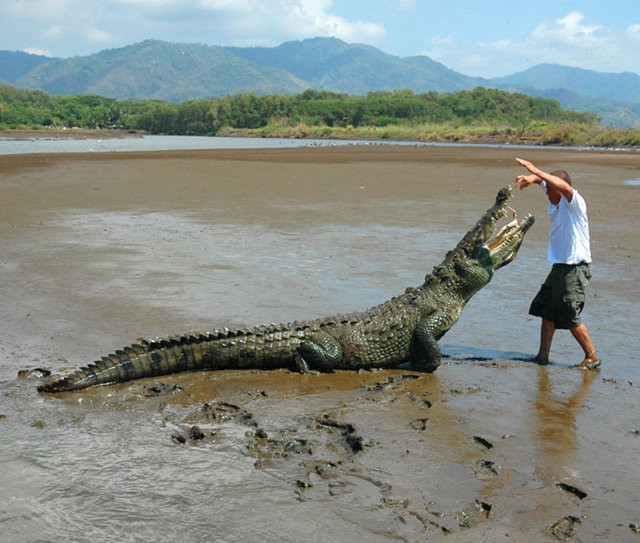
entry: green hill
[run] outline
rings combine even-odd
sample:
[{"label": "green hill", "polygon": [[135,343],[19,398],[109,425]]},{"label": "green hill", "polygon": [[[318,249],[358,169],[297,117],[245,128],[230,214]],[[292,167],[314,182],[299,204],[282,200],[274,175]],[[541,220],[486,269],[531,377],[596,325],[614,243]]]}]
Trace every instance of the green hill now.
[{"label": "green hill", "polygon": [[251,92],[259,96],[271,94],[294,94],[310,89],[364,95],[370,92],[408,89],[418,93],[431,92],[453,92],[481,87],[521,92],[534,97],[554,98],[566,109],[599,114],[604,124],[626,127],[640,127],[640,76],[631,73],[611,74],[549,64],[543,64],[510,76],[488,80],[460,74],[425,56],[399,58],[367,45],[346,43],[334,38],[314,38],[284,43],[277,47],[224,47],[149,40],[122,48],[106,50],[89,56],[57,59],[0,50],[0,79],[24,89],[39,89],[52,94],[93,94],[120,99],[157,99],[175,102]]},{"label": "green hill", "polygon": [[300,41],[291,41],[274,48],[258,47],[237,48],[233,47],[226,48],[235,55],[260,64],[281,68],[310,83],[313,88],[320,90],[328,90],[353,94],[363,94],[374,91],[391,91],[399,89],[410,89],[416,92],[453,92],[483,85],[486,81],[460,74],[424,56],[400,58],[385,53],[371,46],[359,44],[349,44],[334,38],[316,38]]},{"label": "green hill", "polygon": [[259,65],[236,56],[221,47],[192,44],[175,44],[154,40],[148,40],[137,44],[118,49],[105,50],[90,56],[59,59],[40,65],[14,82],[16,86],[31,89],[41,89],[53,94],[73,94],[88,93],[120,99],[141,98],[159,99],[180,102],[186,100],[249,92],[261,94],[301,92],[309,86],[294,76],[279,69]]},{"label": "green hill", "polygon": [[541,90],[562,89],[572,91],[584,96],[615,99],[630,102],[640,102],[640,76],[629,72],[621,73],[605,73],[553,64],[540,64],[521,72],[492,80],[495,85],[514,85],[521,86],[526,85]]},{"label": "green hill", "polygon": [[40,55],[35,55],[18,51],[0,51],[0,80],[4,80],[8,82],[13,82],[22,76],[28,73],[40,65],[52,61],[52,58]]}]

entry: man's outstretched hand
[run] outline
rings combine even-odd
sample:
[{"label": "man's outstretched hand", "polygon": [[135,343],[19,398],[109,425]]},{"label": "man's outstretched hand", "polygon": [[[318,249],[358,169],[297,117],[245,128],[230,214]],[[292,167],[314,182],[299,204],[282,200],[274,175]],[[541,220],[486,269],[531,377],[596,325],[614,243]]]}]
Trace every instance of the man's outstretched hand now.
[{"label": "man's outstretched hand", "polygon": [[533,172],[538,170],[530,161],[516,157],[515,159],[518,164],[526,168],[531,173],[527,175],[521,175],[517,176],[516,181],[516,187],[522,190],[526,188],[530,185],[535,183],[539,184],[542,180],[540,176]]},{"label": "man's outstretched hand", "polygon": [[526,188],[531,184],[540,183],[540,179],[537,175],[533,174],[526,175],[521,175],[517,176],[516,181],[516,187],[522,190]]},{"label": "man's outstretched hand", "polygon": [[518,163],[520,165],[524,167],[533,173],[533,170],[536,169],[532,162],[531,162],[527,160],[516,157],[515,159]]}]

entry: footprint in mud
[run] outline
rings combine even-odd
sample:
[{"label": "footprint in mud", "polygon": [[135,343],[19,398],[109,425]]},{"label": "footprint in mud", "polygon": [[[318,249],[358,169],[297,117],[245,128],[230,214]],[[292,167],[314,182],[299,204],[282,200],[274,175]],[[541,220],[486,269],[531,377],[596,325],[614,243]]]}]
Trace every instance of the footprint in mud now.
[{"label": "footprint in mud", "polygon": [[348,461],[365,448],[365,443],[352,424],[340,421],[326,413],[314,418],[303,417],[298,422],[301,428],[295,429],[270,430],[270,435],[263,428],[258,428],[252,435],[247,447],[248,453],[256,458],[255,469],[274,468],[293,483],[299,500],[305,499],[304,493],[313,492],[331,496],[341,493],[341,489],[353,486],[345,480],[354,475],[348,467]]},{"label": "footprint in mud", "polygon": [[433,405],[432,401],[424,397],[419,397],[412,393],[409,393],[409,397],[412,401],[417,403],[420,404],[428,409],[430,409]]},{"label": "footprint in mud", "polygon": [[487,450],[493,448],[493,443],[486,439],[480,436],[473,436],[473,440],[477,443],[479,444]]},{"label": "footprint in mud", "polygon": [[173,433],[171,437],[173,441],[179,444],[184,444],[188,442],[193,443],[204,440],[205,438],[215,436],[216,432],[213,430],[206,433],[199,426],[195,425],[189,428],[186,432],[182,433],[177,431]]},{"label": "footprint in mud", "polygon": [[[493,475],[498,475],[497,467],[495,463],[495,462],[484,459],[480,459],[477,463],[479,467],[480,467],[482,471],[487,472]],[[474,476],[475,474],[477,472],[474,472]]]},{"label": "footprint in mud", "polygon": [[253,435],[251,440],[247,446],[247,449],[251,455],[257,457],[256,463],[254,464],[257,469],[267,467],[271,464],[268,460],[279,459],[284,459],[304,455],[309,456],[313,455],[313,448],[311,443],[307,440],[302,438],[280,439],[270,438],[265,431],[259,428]]},{"label": "footprint in mud", "polygon": [[554,523],[550,528],[552,535],[557,539],[561,541],[567,541],[576,534],[578,525],[581,525],[581,520],[577,517],[571,515],[567,515]]},{"label": "footprint in mud", "polygon": [[173,441],[179,444],[190,444],[226,441],[227,433],[217,431],[218,426],[228,424],[246,426],[244,434],[237,428],[228,435],[240,445],[242,454],[255,458],[254,467],[259,470],[269,468],[272,474],[291,482],[299,499],[303,499],[303,492],[318,492],[326,496],[338,491],[341,485],[353,486],[343,481],[355,475],[347,464],[351,458],[360,453],[367,445],[353,424],[340,420],[331,414],[325,412],[317,416],[309,415],[296,419],[296,427],[272,427],[272,420],[268,429],[259,424],[253,414],[237,404],[221,400],[206,403],[186,416],[178,424],[181,428],[171,436]]},{"label": "footprint in mud", "polygon": [[144,393],[145,397],[150,397],[148,398],[164,395],[168,395],[174,392],[179,391],[183,389],[181,386],[176,384],[172,385],[165,384],[165,383],[158,382],[151,385],[143,387],[145,391]]},{"label": "footprint in mud", "polygon": [[486,502],[477,499],[473,502],[467,502],[466,506],[461,510],[457,510],[448,512],[442,512],[434,509],[434,503],[430,502],[426,509],[429,516],[413,511],[408,512],[413,516],[421,521],[426,530],[436,528],[446,534],[450,534],[462,530],[468,529],[488,520],[492,509],[492,505]]},{"label": "footprint in mud", "polygon": [[341,434],[342,438],[337,441],[337,443],[343,446],[347,452],[353,455],[356,454],[364,449],[364,439],[356,433],[355,427],[351,424],[337,421],[336,419],[325,413],[316,419],[316,424],[320,427],[335,430]]},{"label": "footprint in mud", "polygon": [[205,403],[196,417],[204,420],[218,422],[233,422],[253,427],[258,426],[252,414],[244,409],[234,404],[223,401],[216,401],[209,403]]},{"label": "footprint in mud", "polygon": [[421,432],[426,430],[427,426],[428,418],[421,418],[415,420],[410,423],[409,424],[410,427],[416,430]]},{"label": "footprint in mud", "polygon": [[562,482],[557,482],[556,486],[566,492],[573,494],[581,500],[587,497],[587,493],[579,488],[569,484]]},{"label": "footprint in mud", "polygon": [[419,379],[420,377],[419,375],[411,374],[403,374],[401,375],[396,375],[388,376],[386,380],[381,382],[377,382],[373,385],[364,385],[363,388],[365,391],[372,392],[377,392],[389,390],[396,390],[400,389],[399,383],[405,381]]},{"label": "footprint in mud", "polygon": [[[234,404],[222,401],[215,401],[203,404],[201,409],[185,417],[181,426],[186,428],[182,430],[177,430],[171,435],[171,439],[178,444],[193,443],[210,440],[218,437],[216,428],[208,428],[214,423],[234,423],[256,428],[257,424],[251,413]],[[172,394],[174,387],[162,385],[149,387],[150,397],[159,394]]]}]

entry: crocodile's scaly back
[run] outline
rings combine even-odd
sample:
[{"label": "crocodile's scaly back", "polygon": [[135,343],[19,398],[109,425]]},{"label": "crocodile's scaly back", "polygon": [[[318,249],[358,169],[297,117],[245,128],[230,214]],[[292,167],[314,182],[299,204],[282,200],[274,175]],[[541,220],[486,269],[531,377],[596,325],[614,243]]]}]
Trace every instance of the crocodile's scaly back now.
[{"label": "crocodile's scaly back", "polygon": [[[494,271],[512,261],[534,219],[530,216],[518,225],[514,212],[506,204],[511,195],[511,188],[505,187],[499,191],[495,203],[425,280],[421,286],[407,289],[404,294],[365,311],[310,321],[266,325],[236,330],[225,329],[145,341],[126,347],[66,376],[43,383],[37,388],[43,392],[72,391],[94,386],[186,371],[252,368],[261,369],[296,368],[301,371],[393,367],[407,362],[412,370],[433,371],[439,366],[441,355],[437,342],[456,322],[469,299],[492,279]],[[506,216],[513,212],[513,219],[490,241],[499,220]]]}]

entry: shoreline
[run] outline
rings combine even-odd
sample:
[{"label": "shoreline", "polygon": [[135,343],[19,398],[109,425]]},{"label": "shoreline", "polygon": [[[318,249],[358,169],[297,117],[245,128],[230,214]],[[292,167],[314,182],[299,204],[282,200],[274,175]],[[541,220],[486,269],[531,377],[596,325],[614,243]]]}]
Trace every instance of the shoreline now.
[{"label": "shoreline", "polygon": [[[268,127],[262,129],[241,129],[227,128],[215,135],[175,134],[170,136],[233,138],[243,138],[301,140],[352,141],[360,142],[364,145],[380,143],[389,144],[438,144],[492,146],[536,147],[554,149],[572,148],[583,149],[640,151],[640,145],[597,145],[596,143],[578,144],[567,141],[559,141],[552,143],[545,143],[542,135],[520,137],[506,131],[496,134],[476,133],[472,131],[451,133],[440,136],[418,137],[408,139],[404,137],[386,137],[384,129],[379,129],[380,135],[376,137],[372,135],[370,127],[364,127],[365,135],[359,134],[359,129],[334,129],[330,132],[311,129],[301,136],[300,131],[293,128],[267,132]],[[169,134],[154,134],[136,131],[109,129],[53,128],[43,127],[39,129],[14,129],[0,130],[0,139],[17,140],[28,140],[43,137],[49,139],[113,139],[140,138],[146,136],[169,136]]]},{"label": "shoreline", "polygon": [[121,139],[128,138],[141,137],[145,134],[123,130],[107,129],[58,128],[53,128],[43,127],[40,129],[12,129],[0,130],[0,139],[26,140],[41,137],[64,139],[89,139],[100,138],[105,139],[112,138]]}]

